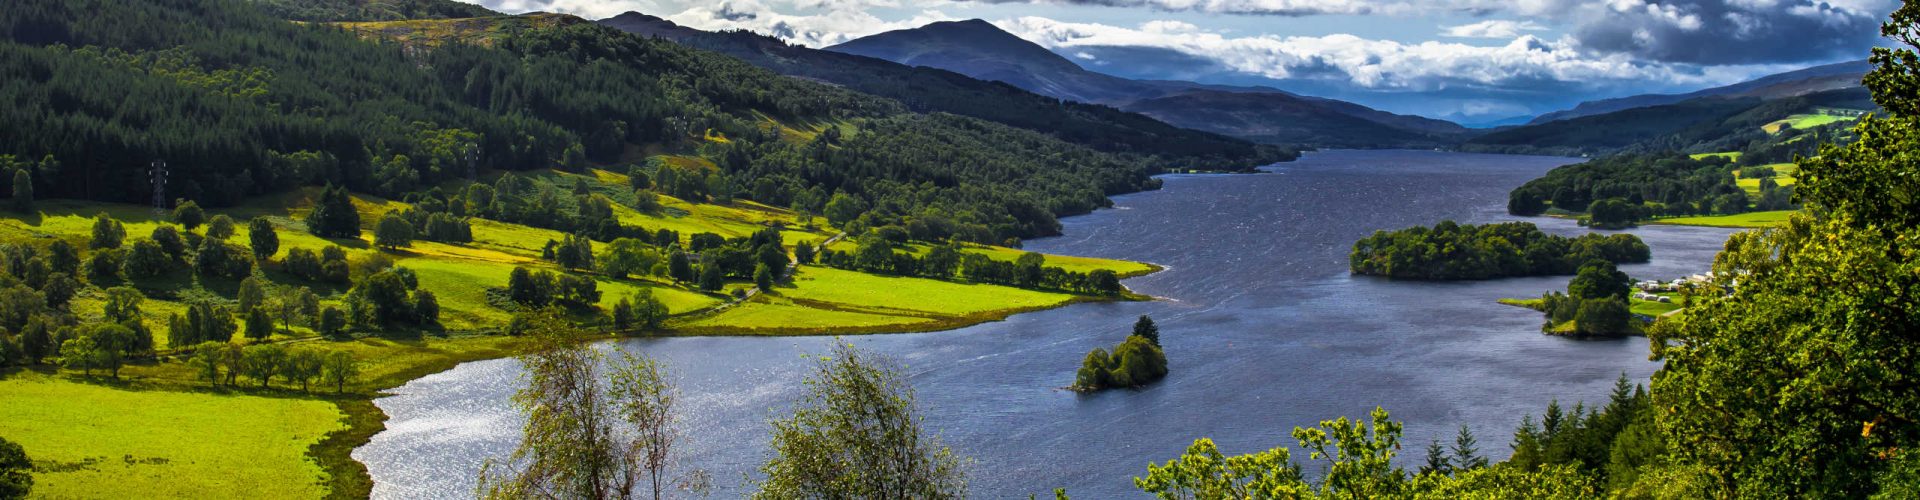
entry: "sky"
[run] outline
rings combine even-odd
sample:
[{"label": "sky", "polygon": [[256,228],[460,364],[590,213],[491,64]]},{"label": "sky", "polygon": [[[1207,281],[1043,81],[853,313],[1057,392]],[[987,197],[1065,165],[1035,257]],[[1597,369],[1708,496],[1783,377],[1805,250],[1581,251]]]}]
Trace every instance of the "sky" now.
[{"label": "sky", "polygon": [[945,20],[982,19],[1071,59],[1088,69],[1130,78],[1184,80],[1220,84],[1269,86],[1305,94],[1349,100],[1389,111],[1452,119],[1471,124],[1566,109],[1584,100],[1648,93],[1685,92],[1821,64],[1863,59],[1871,47],[1883,44],[1877,28],[1900,0],[926,0],[464,0],[507,13],[562,12],[598,20],[634,10],[700,29],[748,29],[812,47],[824,47],[867,35]]}]

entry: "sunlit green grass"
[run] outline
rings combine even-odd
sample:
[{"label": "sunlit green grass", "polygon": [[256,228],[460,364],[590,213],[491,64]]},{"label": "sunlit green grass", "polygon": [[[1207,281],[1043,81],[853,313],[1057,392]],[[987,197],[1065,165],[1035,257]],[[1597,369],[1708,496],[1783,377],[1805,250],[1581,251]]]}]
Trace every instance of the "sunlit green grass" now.
[{"label": "sunlit green grass", "polygon": [[340,410],[328,401],[180,392],[126,390],[74,382],[28,372],[14,374],[0,382],[0,435],[21,445],[36,463],[34,494],[46,498],[316,498],[326,495],[325,474],[305,453],[326,434],[342,427]]},{"label": "sunlit green grass", "polygon": [[1784,225],[1795,211],[1769,211],[1765,212],[1752,212],[1733,215],[1711,216],[1675,217],[1652,220],[1647,223],[1653,224],[1682,225],[1735,228],[1754,228],[1775,227]]},{"label": "sunlit green grass", "polygon": [[879,314],[825,309],[798,305],[786,298],[763,295],[729,309],[721,313],[687,322],[676,327],[685,330],[701,330],[738,333],[796,334],[820,330],[855,330],[879,327],[902,327],[937,322],[932,318]]},{"label": "sunlit green grass", "polygon": [[1059,305],[1075,299],[1072,295],[983,284],[960,283],[919,278],[881,276],[818,266],[804,266],[795,277],[793,288],[776,288],[778,294],[798,299],[832,303],[850,307],[880,308],[948,315],[965,315],[983,312]]},{"label": "sunlit green grass", "polygon": [[1854,121],[1856,117],[1839,116],[1827,114],[1799,114],[1764,125],[1763,130],[1770,134],[1778,134],[1788,127],[1803,130],[1835,123]]}]

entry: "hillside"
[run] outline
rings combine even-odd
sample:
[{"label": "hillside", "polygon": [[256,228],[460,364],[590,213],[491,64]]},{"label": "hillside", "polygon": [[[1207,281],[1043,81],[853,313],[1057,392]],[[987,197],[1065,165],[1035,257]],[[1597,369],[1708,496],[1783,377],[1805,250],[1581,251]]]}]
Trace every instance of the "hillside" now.
[{"label": "hillside", "polygon": [[[1467,141],[1461,148],[1470,151],[1534,154],[1593,155],[1671,151],[1698,153],[1744,151],[1774,161],[1789,161],[1794,151],[1810,154],[1812,142],[1798,143],[1799,149],[1783,150],[1795,135],[1825,128],[1844,128],[1853,118],[1877,108],[1859,87],[1767,99],[1756,97],[1707,97],[1497,130]],[[1782,135],[1784,129],[1795,129],[1795,134]]]},{"label": "hillside", "polygon": [[1769,100],[1827,91],[1860,87],[1861,78],[1873,67],[1865,61],[1852,61],[1815,67],[1768,76],[1741,83],[1680,94],[1651,94],[1584,102],[1572,109],[1545,114],[1535,118],[1527,125],[1535,125],[1638,108],[1673,104],[1706,97],[1754,97]]},{"label": "hillside", "polygon": [[[825,50],[878,58],[909,65],[946,69],[976,78],[1002,82],[1040,94],[1067,100],[1106,104],[1147,115],[1176,126],[1219,133],[1271,144],[1300,144],[1319,147],[1430,147],[1455,143],[1471,134],[1469,130],[1449,122],[1382,112],[1351,103],[1303,96],[1267,89],[1209,86],[1186,82],[1130,80],[1090,71],[1051,51],[978,20],[934,23],[923,27],[877,34],[830,47]],[[1332,129],[1340,133],[1320,132]]]},{"label": "hillside", "polygon": [[[0,227],[0,393],[0,432],[36,459],[34,494],[55,497],[360,497],[370,482],[350,451],[382,428],[378,392],[466,361],[523,353],[528,318],[553,316],[591,331],[582,341],[633,335],[878,333],[945,330],[1083,301],[1134,300],[1118,279],[1158,270],[1143,263],[1030,254],[1003,245],[1061,230],[1057,217],[1108,205],[1107,195],[1158,187],[1152,157],[1099,151],[1026,129],[951,114],[914,112],[896,101],[780,75],[716,54],[619,32],[565,15],[500,16],[436,2],[137,0],[91,3],[33,0],[0,9],[0,97],[0,178],[11,195]],[[164,161],[167,191],[156,196],[147,168]]]},{"label": "hillside", "polygon": [[598,23],[641,36],[660,37],[686,46],[721,53],[782,74],[829,83],[897,101],[914,111],[953,113],[1045,133],[1061,140],[1104,151],[1153,156],[1172,169],[1241,170],[1294,158],[1294,153],[1276,148],[1256,146],[1237,139],[1173,127],[1141,115],[1034,94],[1006,84],[978,80],[949,71],[904,65],[884,60],[789,45],[775,38],[744,31],[714,33],[683,27],[656,17],[630,12]]}]

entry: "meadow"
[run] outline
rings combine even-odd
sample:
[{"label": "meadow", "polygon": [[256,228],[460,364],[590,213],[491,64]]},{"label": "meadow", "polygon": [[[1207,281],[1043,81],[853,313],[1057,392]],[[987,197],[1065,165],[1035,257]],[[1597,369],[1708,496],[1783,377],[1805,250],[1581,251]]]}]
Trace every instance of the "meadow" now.
[{"label": "meadow", "polygon": [[1758,228],[1777,227],[1785,224],[1789,218],[1795,211],[1768,211],[1764,212],[1752,212],[1732,215],[1673,217],[1650,220],[1645,223],[1651,224],[1684,225],[1732,228]]},{"label": "meadow", "polygon": [[[473,242],[456,244],[415,240],[410,247],[375,250],[371,228],[381,215],[409,204],[355,193],[352,200],[364,228],[360,238],[319,238],[307,232],[304,220],[321,195],[318,187],[251,199],[240,206],[207,210],[207,218],[224,214],[237,222],[229,242],[244,247],[250,238],[247,220],[263,216],[274,225],[281,247],[253,276],[265,281],[269,298],[289,287],[310,286],[324,306],[343,307],[347,286],[311,283],[281,271],[279,262],[295,247],[315,251],[336,245],[346,250],[356,281],[364,277],[363,264],[386,260],[415,272],[420,288],[433,291],[441,308],[438,323],[430,327],[359,333],[348,339],[323,339],[309,326],[295,325],[258,342],[280,342],[292,350],[349,351],[358,361],[360,375],[337,396],[329,386],[303,392],[279,379],[266,389],[244,378],[240,387],[213,387],[170,351],[167,318],[198,299],[233,305],[239,281],[201,277],[182,269],[156,278],[106,280],[83,289],[69,306],[82,322],[100,320],[108,286],[131,285],[148,296],[141,306],[143,322],[153,332],[160,358],[133,361],[114,380],[41,366],[0,376],[0,434],[22,444],[39,465],[35,494],[53,497],[221,497],[300,498],[365,495],[370,483],[349,452],[381,428],[382,415],[369,401],[378,391],[469,361],[518,355],[527,346],[521,339],[499,334],[514,315],[489,290],[504,287],[514,267],[564,271],[540,257],[546,242],[566,237],[558,231],[483,219],[471,219]],[[770,293],[746,294],[753,284],[734,280],[715,293],[652,276],[616,278],[596,273],[577,273],[595,280],[602,297],[592,310],[574,310],[573,318],[598,327],[615,302],[645,289],[667,307],[670,317],[658,335],[816,335],[936,331],[1003,319],[1011,314],[1067,305],[1090,297],[964,282],[875,275],[816,266],[804,266]],[[609,198],[622,225],[679,231],[683,238],[706,232],[737,239],[777,225],[787,246],[824,241],[839,233],[813,218],[744,200],[726,204],[694,203],[660,195],[661,209],[647,214],[628,208],[633,195],[624,173],[596,170],[578,174],[550,170],[518,175],[568,190],[583,179],[594,195]],[[36,215],[0,217],[0,242],[39,245],[56,238],[86,249],[97,214],[104,213],[124,224],[128,244],[146,238],[156,227],[172,224],[170,216],[141,205],[38,199]],[[1048,263],[1082,272],[1104,268],[1132,277],[1159,269],[1149,264],[1079,257],[1048,256]],[[1010,248],[970,246],[966,251],[1012,261],[1024,252]],[[702,165],[681,156],[667,160]]]},{"label": "meadow", "polygon": [[313,498],[327,495],[330,477],[307,452],[329,433],[343,429],[343,412],[332,402],[317,399],[125,388],[84,383],[24,370],[0,379],[0,394],[5,394],[5,404],[0,404],[0,434],[22,445],[36,464],[34,495],[47,498]]}]

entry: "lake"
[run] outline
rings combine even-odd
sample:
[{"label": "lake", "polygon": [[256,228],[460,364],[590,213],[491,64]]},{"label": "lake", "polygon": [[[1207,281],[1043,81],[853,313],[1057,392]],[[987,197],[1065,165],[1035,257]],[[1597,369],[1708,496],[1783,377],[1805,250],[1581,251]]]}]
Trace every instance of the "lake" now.
[{"label": "lake", "polygon": [[[1163,298],[1155,302],[1082,304],[948,332],[852,337],[840,339],[901,361],[915,389],[927,428],[970,459],[971,494],[986,499],[1047,495],[1058,486],[1082,498],[1141,497],[1130,481],[1152,462],[1166,462],[1199,437],[1211,437],[1229,454],[1296,445],[1289,430],[1340,416],[1362,417],[1377,404],[1406,424],[1401,460],[1417,466],[1430,439],[1449,441],[1462,424],[1476,432],[1482,452],[1502,460],[1521,416],[1540,413],[1549,400],[1603,402],[1620,373],[1644,383],[1656,368],[1644,339],[1582,341],[1540,335],[1540,313],[1494,303],[1502,297],[1533,297],[1565,287],[1569,276],[1449,283],[1399,282],[1347,274],[1347,257],[1353,242],[1378,230],[1433,224],[1443,219],[1476,223],[1515,220],[1504,211],[1507,191],[1573,159],[1412,151],[1327,151],[1251,175],[1173,175],[1159,191],[1116,197],[1116,208],[1065,220],[1065,236],[1031,241],[1027,248],[1041,252],[1141,260],[1165,265],[1165,272],[1126,281],[1135,291]],[[833,337],[633,339],[619,343],[667,363],[682,392],[684,465],[710,472],[720,499],[750,492],[749,478],[768,455],[768,419],[787,413],[815,356],[829,351]],[[514,360],[472,362],[401,386],[376,403],[391,417],[385,430],[352,454],[370,468],[376,498],[468,498],[483,460],[512,453],[520,424],[508,401],[520,376]],[[1165,381],[1144,389],[1083,395],[1063,390],[1088,351],[1118,344],[1141,314],[1159,322],[1171,372]],[[1630,230],[1652,246],[1653,262],[1621,267],[1636,279],[1665,279],[1706,271],[1731,229],[1654,226]],[[1551,232],[1570,235],[1585,231],[1570,220],[1529,218]]]}]

